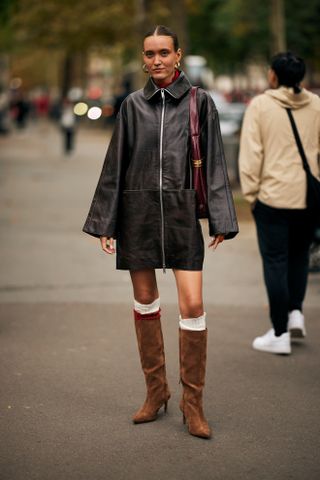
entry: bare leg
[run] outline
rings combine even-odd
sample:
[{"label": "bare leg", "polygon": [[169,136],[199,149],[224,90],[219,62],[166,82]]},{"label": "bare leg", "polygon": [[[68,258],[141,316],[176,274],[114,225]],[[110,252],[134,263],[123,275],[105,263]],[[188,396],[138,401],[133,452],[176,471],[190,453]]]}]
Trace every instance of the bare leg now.
[{"label": "bare leg", "polygon": [[155,299],[159,297],[156,278],[155,271],[154,269],[145,269],[147,270],[130,271],[131,278],[133,289],[134,297],[137,302],[144,304],[148,304],[152,303]]},{"label": "bare leg", "polygon": [[173,271],[175,276],[178,294],[179,306],[181,316],[183,319],[192,318],[196,318],[204,314],[202,294],[202,271],[190,271],[173,269]]}]

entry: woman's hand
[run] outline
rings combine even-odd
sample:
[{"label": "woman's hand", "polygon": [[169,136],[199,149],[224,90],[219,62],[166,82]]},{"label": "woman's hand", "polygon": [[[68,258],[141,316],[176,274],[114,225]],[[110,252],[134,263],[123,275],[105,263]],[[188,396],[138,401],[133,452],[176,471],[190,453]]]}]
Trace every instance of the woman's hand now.
[{"label": "woman's hand", "polygon": [[109,254],[114,254],[115,252],[114,243],[114,239],[111,237],[100,237],[100,241],[101,245],[103,251]]},{"label": "woman's hand", "polygon": [[219,244],[220,243],[224,241],[224,235],[222,234],[217,234],[216,236],[212,237],[211,241],[208,246],[209,248],[213,248],[214,251],[218,246]]}]

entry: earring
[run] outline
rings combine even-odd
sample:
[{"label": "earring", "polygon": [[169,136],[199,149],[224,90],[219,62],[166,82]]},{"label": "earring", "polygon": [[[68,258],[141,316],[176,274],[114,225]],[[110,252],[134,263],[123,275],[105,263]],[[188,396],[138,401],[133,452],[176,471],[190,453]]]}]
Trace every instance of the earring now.
[{"label": "earring", "polygon": [[143,72],[145,73],[149,73],[148,69],[147,68],[146,64],[143,64],[142,67]]},{"label": "earring", "polygon": [[175,64],[175,67],[177,70],[180,66],[180,61],[179,61]]}]

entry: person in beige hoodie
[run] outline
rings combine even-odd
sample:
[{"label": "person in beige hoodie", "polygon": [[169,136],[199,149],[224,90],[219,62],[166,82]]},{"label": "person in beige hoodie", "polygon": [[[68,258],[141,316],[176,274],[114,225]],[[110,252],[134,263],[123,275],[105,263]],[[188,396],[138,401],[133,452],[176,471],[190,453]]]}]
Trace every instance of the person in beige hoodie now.
[{"label": "person in beige hoodie", "polygon": [[268,295],[272,328],[264,335],[255,339],[253,343],[253,349],[274,353],[291,354],[290,335],[304,337],[306,332],[302,308],[307,285],[309,250],[315,228],[306,209],[306,176],[286,109],[291,109],[313,175],[319,178],[320,122],[320,97],[299,86],[305,74],[305,65],[302,59],[287,52],[274,55],[268,74],[270,88],[251,101],[245,113],[241,135],[239,160],[240,180],[244,197],[250,202],[257,229],[259,247],[263,262],[264,278]]}]

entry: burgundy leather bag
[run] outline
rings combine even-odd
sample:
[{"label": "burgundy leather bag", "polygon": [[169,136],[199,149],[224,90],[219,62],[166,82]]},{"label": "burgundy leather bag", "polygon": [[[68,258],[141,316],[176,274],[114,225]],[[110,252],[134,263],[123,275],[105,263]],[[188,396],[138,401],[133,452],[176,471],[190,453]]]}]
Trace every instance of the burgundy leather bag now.
[{"label": "burgundy leather bag", "polygon": [[191,155],[193,179],[193,187],[196,192],[197,212],[197,218],[208,218],[207,201],[207,191],[206,180],[203,165],[203,159],[201,154],[200,143],[199,120],[197,104],[197,91],[198,87],[191,87],[190,104],[190,121],[191,143]]}]

